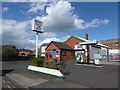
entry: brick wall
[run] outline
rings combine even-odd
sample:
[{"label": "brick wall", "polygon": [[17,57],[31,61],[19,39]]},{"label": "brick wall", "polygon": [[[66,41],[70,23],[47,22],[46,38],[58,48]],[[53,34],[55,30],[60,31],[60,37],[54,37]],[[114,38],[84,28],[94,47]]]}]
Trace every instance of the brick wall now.
[{"label": "brick wall", "polygon": [[120,38],[117,38],[115,39],[103,40],[99,42],[113,49],[120,49],[120,45],[119,47],[120,43]]},{"label": "brick wall", "polygon": [[[66,50],[66,56],[61,56],[61,60],[75,60],[75,51],[74,53],[74,51],[70,51]],[[71,52],[73,52],[74,54],[73,56],[71,56]],[[62,52],[62,51],[61,50],[61,52]]]},{"label": "brick wall", "polygon": [[113,43],[103,44],[110,47],[113,49],[119,49],[120,48],[119,44],[120,46],[120,42],[118,43]]},{"label": "brick wall", "polygon": [[52,59],[52,50],[55,48],[57,50],[58,50],[59,57],[55,58],[58,60],[60,60],[60,49],[56,47],[52,42],[46,50],[46,54],[48,54],[48,50],[50,50],[50,52],[51,50],[50,55],[45,56],[47,57],[45,58]]},{"label": "brick wall", "polygon": [[81,42],[83,42],[83,41],[78,39],[74,37],[72,37],[68,39],[65,43],[72,47],[73,49],[75,45]]},{"label": "brick wall", "polygon": [[30,52],[22,51],[20,51],[19,54],[24,53],[26,56],[30,54]]}]

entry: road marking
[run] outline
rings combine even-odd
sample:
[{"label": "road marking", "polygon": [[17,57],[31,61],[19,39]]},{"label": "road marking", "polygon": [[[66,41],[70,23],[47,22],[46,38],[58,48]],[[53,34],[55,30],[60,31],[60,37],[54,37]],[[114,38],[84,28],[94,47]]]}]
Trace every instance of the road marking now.
[{"label": "road marking", "polygon": [[6,81],[10,84],[12,83],[10,81]]},{"label": "road marking", "polygon": [[3,80],[4,83],[7,83],[5,82],[7,81]]},{"label": "road marking", "polygon": [[10,81],[8,79],[7,84],[9,84],[12,90],[13,86],[12,86]]},{"label": "road marking", "polygon": [[15,88],[15,86],[12,86],[12,88]]},{"label": "road marking", "polygon": [[8,88],[10,88],[10,90],[13,90],[11,86],[7,85]]}]

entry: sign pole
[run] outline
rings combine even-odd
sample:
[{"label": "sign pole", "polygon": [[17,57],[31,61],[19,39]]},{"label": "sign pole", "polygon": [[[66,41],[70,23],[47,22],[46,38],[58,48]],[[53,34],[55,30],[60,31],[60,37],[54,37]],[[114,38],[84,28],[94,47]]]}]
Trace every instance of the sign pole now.
[{"label": "sign pole", "polygon": [[35,31],[36,33],[36,58],[38,58],[38,33],[43,33],[43,31],[41,27],[42,27],[43,24],[44,23],[36,19],[33,19],[32,31]]},{"label": "sign pole", "polygon": [[36,32],[36,59],[38,56],[38,32]]}]

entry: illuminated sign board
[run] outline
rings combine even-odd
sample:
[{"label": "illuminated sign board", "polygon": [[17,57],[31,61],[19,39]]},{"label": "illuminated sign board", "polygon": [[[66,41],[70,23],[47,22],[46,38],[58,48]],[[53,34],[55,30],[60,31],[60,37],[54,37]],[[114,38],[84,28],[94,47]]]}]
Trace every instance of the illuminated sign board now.
[{"label": "illuminated sign board", "polygon": [[38,32],[41,33],[43,32],[43,29],[42,28],[43,22],[36,19],[33,19],[32,31]]}]

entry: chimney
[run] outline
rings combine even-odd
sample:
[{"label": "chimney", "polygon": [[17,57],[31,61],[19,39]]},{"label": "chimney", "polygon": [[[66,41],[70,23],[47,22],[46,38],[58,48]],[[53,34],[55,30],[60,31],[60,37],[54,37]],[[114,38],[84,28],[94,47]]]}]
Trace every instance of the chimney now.
[{"label": "chimney", "polygon": [[88,39],[88,34],[85,34],[85,39],[89,40]]}]

